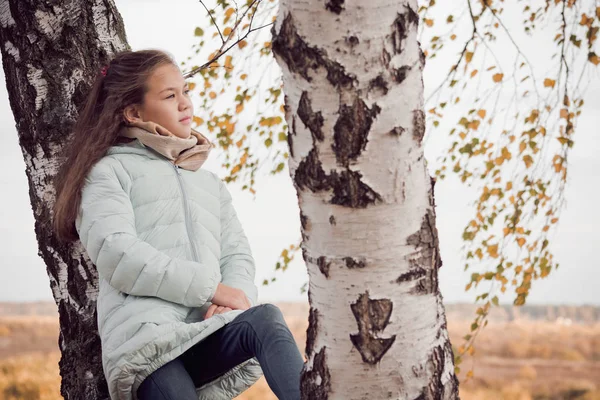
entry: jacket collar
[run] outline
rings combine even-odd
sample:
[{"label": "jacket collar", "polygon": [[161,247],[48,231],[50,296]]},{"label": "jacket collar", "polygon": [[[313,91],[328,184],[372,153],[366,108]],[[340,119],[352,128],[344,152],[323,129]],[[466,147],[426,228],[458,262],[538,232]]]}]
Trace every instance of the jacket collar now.
[{"label": "jacket collar", "polygon": [[[134,140],[128,143],[121,143],[113,144],[107,151],[107,155],[120,154],[133,154],[143,156],[152,159],[160,159],[171,162],[167,157],[155,150],[149,146],[143,144],[139,139],[135,138]],[[192,132],[193,132],[204,137],[206,137],[200,133],[192,128]]]}]

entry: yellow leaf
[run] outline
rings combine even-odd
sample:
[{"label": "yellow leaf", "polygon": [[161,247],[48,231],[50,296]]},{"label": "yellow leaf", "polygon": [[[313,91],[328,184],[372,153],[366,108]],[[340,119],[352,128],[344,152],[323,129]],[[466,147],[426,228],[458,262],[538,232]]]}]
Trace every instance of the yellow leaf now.
[{"label": "yellow leaf", "polygon": [[474,120],[470,122],[467,127],[470,129],[477,130],[480,123],[480,121],[478,120]]},{"label": "yellow leaf", "polygon": [[519,149],[520,149],[520,153],[521,153],[525,150],[527,145],[526,144],[523,140],[520,144]]},{"label": "yellow leaf", "polygon": [[481,109],[476,113],[481,117],[479,118],[484,119],[486,115],[486,111],[485,109]]},{"label": "yellow leaf", "polygon": [[454,34],[453,33],[450,37],[451,40],[455,40],[457,36]]},{"label": "yellow leaf", "polygon": [[525,238],[519,238],[518,237],[517,242],[519,246],[520,247],[521,247],[525,244],[526,240]]},{"label": "yellow leaf", "polygon": [[503,77],[503,73],[497,73],[493,75],[493,81],[497,83],[501,81],[502,81]]},{"label": "yellow leaf", "polygon": [[244,153],[240,159],[240,164],[245,164],[246,162],[248,157],[248,153]]},{"label": "yellow leaf", "polygon": [[268,48],[267,49],[271,48],[271,43],[270,41],[268,42],[264,42],[264,48]]},{"label": "yellow leaf", "polygon": [[242,112],[244,108],[243,104],[237,104],[236,107],[236,113],[238,113],[238,114]]},{"label": "yellow leaf", "polygon": [[505,191],[508,191],[512,189],[513,185],[511,181],[510,181],[508,182],[507,182]]},{"label": "yellow leaf", "polygon": [[547,77],[544,81],[544,87],[552,87],[552,89],[555,85],[556,81],[548,78]]},{"label": "yellow leaf", "polygon": [[472,378],[474,375],[473,371],[471,370],[469,370],[466,375],[467,378]]},{"label": "yellow leaf", "polygon": [[225,11],[225,15],[227,18],[231,17],[231,15],[235,12],[234,8],[229,8]]},{"label": "yellow leaf", "polygon": [[530,155],[526,155],[523,157],[523,161],[525,162],[527,168],[528,168],[533,164],[533,160],[531,156]]},{"label": "yellow leaf", "polygon": [[226,27],[223,31],[223,35],[225,36],[229,36],[231,32],[232,31],[230,27]]},{"label": "yellow leaf", "polygon": [[432,19],[429,19],[425,18],[424,20],[425,24],[429,27],[433,26],[434,22]]},{"label": "yellow leaf", "polygon": [[245,47],[246,47],[247,43],[245,40],[243,40],[239,42],[238,45],[239,48],[242,49]]},{"label": "yellow leaf", "polygon": [[470,75],[471,78],[475,76],[477,74],[478,70],[473,70]]},{"label": "yellow leaf", "polygon": [[234,174],[240,171],[241,169],[241,164],[236,165],[233,169],[232,168],[231,174]]},{"label": "yellow leaf", "polygon": [[549,225],[545,225],[543,229],[544,232],[547,232],[549,229],[550,228]]},{"label": "yellow leaf", "polygon": [[553,224],[557,222],[558,222],[558,218],[554,218],[551,220],[551,224],[552,222]]},{"label": "yellow leaf", "polygon": [[466,52],[465,59],[466,57],[466,63],[472,62],[471,61],[473,56],[473,52]]},{"label": "yellow leaf", "polygon": [[195,116],[193,116],[193,122],[197,125],[201,125],[205,122],[204,121],[202,118]]},{"label": "yellow leaf", "polygon": [[509,234],[510,234],[511,231],[510,228],[506,227],[503,230],[503,232],[505,237]]},{"label": "yellow leaf", "polygon": [[487,247],[487,250],[491,257],[496,258],[498,257],[498,246],[496,243],[495,245],[491,245]]},{"label": "yellow leaf", "polygon": [[209,96],[211,99],[215,99],[217,95],[216,94],[214,91],[210,91],[212,92],[209,92]]},{"label": "yellow leaf", "polygon": [[565,120],[568,116],[568,110],[565,108],[564,108],[560,110],[560,118],[565,118]]},{"label": "yellow leaf", "polygon": [[247,78],[247,74],[243,73],[245,74],[241,74],[240,77],[241,80],[245,80]]},{"label": "yellow leaf", "polygon": [[578,23],[582,26],[590,26],[593,22],[593,18],[589,18],[584,12],[582,15],[581,21]]},{"label": "yellow leaf", "polygon": [[227,68],[232,68],[232,56],[229,55],[227,56],[226,57],[224,66]]},{"label": "yellow leaf", "polygon": [[188,88],[190,91],[194,90],[194,89],[196,86],[197,85],[193,82],[189,82],[191,83],[188,83]]}]

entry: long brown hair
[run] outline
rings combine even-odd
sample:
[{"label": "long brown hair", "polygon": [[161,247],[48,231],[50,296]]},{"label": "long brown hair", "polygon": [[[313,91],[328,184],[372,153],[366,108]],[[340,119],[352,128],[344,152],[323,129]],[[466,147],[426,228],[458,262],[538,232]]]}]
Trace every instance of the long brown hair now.
[{"label": "long brown hair", "polygon": [[81,193],[86,177],[95,163],[105,155],[110,146],[117,142],[120,128],[124,123],[124,109],[131,104],[143,104],[144,96],[147,91],[147,79],[157,67],[168,63],[176,65],[171,56],[160,50],[120,51],[97,75],[82,109],[75,124],[70,144],[66,146],[62,157],[63,161],[54,182],[56,193],[56,200],[53,211],[53,227],[58,239],[62,241],[73,241],[78,239],[75,223],[81,199]]}]

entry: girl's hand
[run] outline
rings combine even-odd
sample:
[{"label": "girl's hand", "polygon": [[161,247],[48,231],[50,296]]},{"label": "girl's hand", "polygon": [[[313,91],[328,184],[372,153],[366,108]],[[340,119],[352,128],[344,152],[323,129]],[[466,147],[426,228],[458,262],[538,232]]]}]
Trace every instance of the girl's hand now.
[{"label": "girl's hand", "polygon": [[211,304],[208,309],[206,314],[205,315],[204,319],[207,319],[217,314],[222,314],[226,312],[232,311],[232,309],[228,307],[220,306],[216,304]]},{"label": "girl's hand", "polygon": [[217,289],[213,298],[211,302],[220,306],[228,307],[234,310],[240,309],[241,310],[246,310],[251,307],[250,301],[242,290],[235,288],[219,283]]}]

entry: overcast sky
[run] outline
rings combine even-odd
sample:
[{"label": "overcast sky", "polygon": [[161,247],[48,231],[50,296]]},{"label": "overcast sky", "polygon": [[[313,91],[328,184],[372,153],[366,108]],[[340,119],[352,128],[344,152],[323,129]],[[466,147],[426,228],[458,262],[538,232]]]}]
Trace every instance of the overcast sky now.
[{"label": "overcast sky", "polygon": [[[584,113],[579,120],[573,149],[569,157],[569,179],[566,191],[566,206],[562,213],[560,224],[552,242],[552,250],[561,267],[548,278],[534,283],[528,302],[554,304],[600,304],[598,289],[600,271],[595,251],[600,242],[600,211],[598,207],[600,153],[600,96],[592,96],[600,90],[597,79],[588,91]],[[3,71],[0,88],[0,205],[0,301],[19,301],[52,300],[44,264],[38,255],[24,162],[18,143],[14,120],[9,106]],[[257,199],[235,187],[231,187],[234,203],[251,244],[257,267],[257,284],[273,276],[273,267],[282,248],[297,241],[299,237],[299,226],[297,200],[289,175],[286,173],[259,179]],[[182,7],[173,7],[173,1],[116,0],[117,5],[123,17],[129,42],[133,49],[160,48],[167,50],[179,61],[185,60],[194,41],[193,32],[199,21],[203,21],[205,13],[197,0],[178,0]],[[454,178],[436,184],[437,222],[444,265],[440,272],[439,281],[445,302],[474,301],[474,292],[465,293],[464,288],[472,271],[464,272],[460,252],[462,230],[473,214],[463,198],[456,195],[468,193]],[[261,301],[291,300],[306,300],[305,295],[300,294],[300,287],[308,279],[300,254],[287,272],[277,274],[279,281],[267,287],[259,286]],[[218,149],[211,154],[212,159],[204,166],[223,176],[217,156]],[[428,140],[427,157],[434,157],[436,149],[436,139]],[[426,88],[434,84],[427,78],[441,71],[428,70],[425,76]],[[534,59],[539,56],[533,47],[529,56]]]}]

